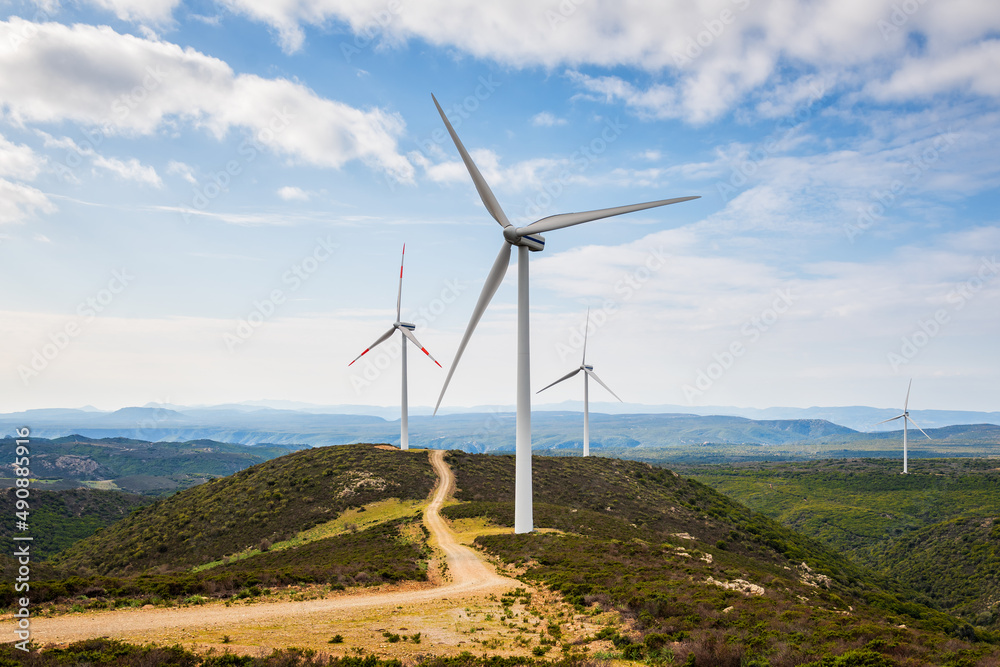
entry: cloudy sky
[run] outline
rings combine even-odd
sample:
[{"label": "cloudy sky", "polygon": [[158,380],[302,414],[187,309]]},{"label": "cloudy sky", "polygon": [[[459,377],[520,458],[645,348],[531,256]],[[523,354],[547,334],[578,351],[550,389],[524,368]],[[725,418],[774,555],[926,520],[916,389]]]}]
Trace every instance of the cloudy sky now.
[{"label": "cloudy sky", "polygon": [[[485,211],[430,99],[435,94],[513,222],[524,224],[546,215],[689,195],[701,199],[548,233],[546,251],[531,256],[532,386],[538,389],[578,365],[586,310],[593,316],[587,356],[601,376],[628,403],[744,406],[897,405],[913,377],[912,408],[999,410],[1000,202],[1000,4],[978,0],[702,0],[698,2],[603,0],[476,2],[469,0],[51,0],[0,3],[0,337],[2,410],[92,405],[108,409],[154,401],[194,404],[276,399],[325,404],[393,405],[399,393],[398,344],[376,349],[350,368],[346,365],[393,322],[400,252],[407,244],[402,316],[447,370],[500,242],[500,229]],[[516,271],[510,271],[456,372],[443,405],[513,404]],[[411,405],[434,405],[446,371],[410,353]],[[581,387],[568,383],[544,393],[538,402],[577,399]]]}]

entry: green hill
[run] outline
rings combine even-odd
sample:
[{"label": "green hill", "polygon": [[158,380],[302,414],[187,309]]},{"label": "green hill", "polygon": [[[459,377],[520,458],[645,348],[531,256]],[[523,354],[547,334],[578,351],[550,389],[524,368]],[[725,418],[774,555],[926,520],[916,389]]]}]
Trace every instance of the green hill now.
[{"label": "green hill", "polygon": [[[33,538],[32,551],[37,557],[46,558],[69,547],[74,543],[120,520],[142,505],[152,502],[150,498],[121,492],[89,489],[71,489],[59,491],[32,490],[30,501],[30,527]],[[13,487],[0,492],[0,516],[13,517],[16,510],[16,498]],[[0,538],[8,539],[14,535],[13,521],[0,522]]]},{"label": "green hill", "polygon": [[746,464],[735,466],[701,466],[686,469],[696,478],[791,527],[849,555],[854,560],[894,578],[923,593],[931,604],[978,625],[997,628],[1000,614],[995,613],[1000,598],[996,573],[1000,564],[1000,532],[990,527],[1000,514],[1000,472],[994,459],[911,459],[909,475],[901,475],[900,460],[858,459],[792,463]]},{"label": "green hill", "polygon": [[[993,634],[927,606],[936,591],[912,587],[866,568],[821,542],[790,529],[699,482],[645,463],[594,457],[533,457],[536,533],[478,536],[476,544],[516,570],[523,579],[558,591],[583,615],[618,609],[627,623],[598,632],[613,650],[608,654],[651,664],[813,666],[838,665],[991,665],[1000,659]],[[425,451],[403,452],[382,446],[352,445],[299,451],[158,500],[41,564],[32,585],[34,603],[70,598],[91,608],[182,599],[195,595],[248,597],[266,593],[269,586],[319,582],[334,587],[426,578],[427,537],[412,506],[397,502],[397,509],[348,530],[346,521],[378,511],[372,503],[426,499],[436,480]],[[446,457],[455,472],[459,504],[444,508],[446,517],[512,526],[514,457],[450,452]],[[559,645],[562,620],[546,618],[547,645]],[[14,591],[0,581],[0,600],[9,605]]]},{"label": "green hill", "polygon": [[963,518],[952,519],[923,528],[905,536],[895,537],[880,543],[871,550],[870,560],[884,564],[883,572],[923,593],[941,607],[961,616],[974,625],[996,628],[1000,619],[1000,519],[993,517]]},{"label": "green hill", "polygon": [[[31,470],[35,478],[33,485],[36,489],[57,490],[98,484],[102,487],[152,495],[168,493],[201,483],[210,478],[228,475],[266,460],[305,448],[305,445],[266,445],[248,446],[223,443],[210,440],[194,440],[183,442],[150,442],[121,437],[93,438],[77,435],[51,439],[31,438]],[[14,485],[12,470],[0,470],[0,487]],[[0,444],[13,444],[8,436]]]},{"label": "green hill", "polygon": [[225,478],[215,479],[139,509],[124,520],[59,554],[53,563],[71,570],[82,569],[105,575],[141,572],[162,566],[174,570],[197,566],[260,544],[264,539],[274,543],[337,517],[344,510],[387,498],[426,499],[436,479],[425,452],[388,450],[369,445],[350,445],[304,450],[262,463]]},{"label": "green hill", "polygon": [[[315,582],[338,586],[374,584],[402,579],[425,580],[428,551],[417,513],[411,505],[399,504],[394,511],[366,522],[365,515],[345,526],[327,526],[352,507],[356,514],[372,503],[391,500],[423,501],[437,481],[425,451],[404,452],[383,446],[351,445],[304,450],[262,463],[225,478],[216,479],[142,507],[116,523],[75,544],[33,569],[32,600],[37,603],[86,595],[90,606],[103,607],[203,595],[261,594],[260,587]],[[9,605],[15,596],[10,576],[0,583],[0,604]],[[3,560],[5,573],[13,563]]]},{"label": "green hill", "polygon": [[[545,583],[561,592],[582,611],[594,603],[621,610],[633,623],[635,634],[607,634],[625,656],[656,662],[690,654],[697,665],[796,665],[831,655],[846,654],[846,665],[943,664],[958,656],[959,642],[943,652],[946,636],[991,637],[923,604],[920,593],[860,566],[817,541],[789,529],[698,482],[643,463],[599,458],[533,457],[535,528],[556,530],[519,535],[503,534],[478,537],[476,543],[506,562],[524,569],[526,580]],[[450,451],[448,459],[456,472],[458,498],[469,502],[444,509],[450,518],[485,517],[501,525],[513,525],[513,457],[473,455]],[[992,647],[984,646],[985,653],[1000,655]]]}]

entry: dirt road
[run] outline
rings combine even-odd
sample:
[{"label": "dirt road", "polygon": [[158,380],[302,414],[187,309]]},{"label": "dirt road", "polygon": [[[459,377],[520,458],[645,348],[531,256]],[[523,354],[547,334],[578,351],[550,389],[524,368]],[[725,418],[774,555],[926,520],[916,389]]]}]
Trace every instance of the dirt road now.
[{"label": "dirt road", "polygon": [[342,630],[350,642],[352,628],[370,632],[379,624],[389,626],[403,618],[410,628],[423,632],[428,645],[465,643],[456,632],[456,621],[462,618],[462,607],[522,585],[519,581],[500,576],[471,549],[459,543],[455,535],[440,515],[440,509],[454,489],[454,475],[444,460],[444,451],[429,451],[430,460],[440,480],[424,513],[424,523],[431,534],[431,544],[444,552],[448,566],[448,582],[433,587],[408,585],[407,589],[349,595],[306,601],[242,604],[227,607],[221,604],[169,609],[130,609],[32,619],[32,640],[39,644],[60,644],[92,637],[109,637],[132,641],[179,642],[203,647],[218,645],[222,636],[229,635],[231,640],[226,647],[247,652],[252,649],[292,646],[326,646],[332,632]]}]

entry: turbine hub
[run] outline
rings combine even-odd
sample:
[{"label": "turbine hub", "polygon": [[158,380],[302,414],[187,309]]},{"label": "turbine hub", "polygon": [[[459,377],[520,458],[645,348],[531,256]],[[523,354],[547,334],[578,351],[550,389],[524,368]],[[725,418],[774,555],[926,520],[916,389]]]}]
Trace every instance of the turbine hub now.
[{"label": "turbine hub", "polygon": [[544,249],[545,241],[543,235],[524,232],[525,228],[516,228],[512,226],[508,226],[503,229],[503,235],[506,240],[513,245],[518,246],[525,246],[531,251],[537,252]]}]

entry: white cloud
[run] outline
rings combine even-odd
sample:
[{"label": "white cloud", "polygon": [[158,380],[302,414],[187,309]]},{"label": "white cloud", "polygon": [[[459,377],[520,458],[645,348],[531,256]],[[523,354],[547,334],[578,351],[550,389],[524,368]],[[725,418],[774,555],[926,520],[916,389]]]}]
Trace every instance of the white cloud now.
[{"label": "white cloud", "polygon": [[42,166],[44,159],[36,155],[31,148],[25,145],[16,145],[0,134],[0,177],[12,177],[21,180],[33,180],[38,174]]},{"label": "white cloud", "polygon": [[[993,3],[971,0],[946,3],[917,3],[915,12],[901,13],[898,0],[828,0],[790,2],[781,0],[706,0],[696,3],[674,0],[652,3],[642,0],[590,0],[584,3],[549,4],[523,0],[485,4],[471,0],[436,0],[402,4],[394,11],[382,0],[221,0],[231,9],[270,26],[289,53],[303,48],[306,27],[342,23],[367,40],[395,46],[413,38],[513,67],[635,67],[650,73],[654,79],[646,85],[624,90],[614,77],[593,76],[579,81],[591,92],[627,101],[637,112],[657,118],[681,118],[697,124],[714,120],[756,93],[766,98],[796,95],[800,78],[848,78],[859,84],[894,77],[895,62],[912,48],[910,37],[916,34],[928,44],[928,55],[915,60],[937,74],[923,87],[959,91],[995,90],[996,65],[975,62],[976,42],[1000,31],[1000,15]],[[920,86],[902,82],[892,84],[924,94]],[[347,39],[341,45],[352,48],[355,40]],[[921,70],[914,61],[912,75]],[[909,70],[898,74],[908,80]]]},{"label": "white cloud", "polygon": [[533,126],[540,127],[549,127],[565,125],[569,122],[565,118],[557,118],[553,113],[547,112],[541,112],[532,117],[531,121]]},{"label": "white cloud", "polygon": [[193,168],[185,163],[173,160],[168,162],[167,169],[167,174],[177,175],[187,182],[193,185],[197,185],[197,181],[195,177]]},{"label": "white cloud", "polygon": [[90,4],[114,13],[117,18],[125,21],[145,23],[163,24],[171,22],[174,9],[180,5],[183,0],[89,0]]},{"label": "white cloud", "polygon": [[117,175],[124,180],[130,180],[156,187],[162,187],[162,181],[153,167],[141,164],[137,159],[132,158],[124,162],[120,160],[97,155],[92,162],[95,167],[109,171]]},{"label": "white cloud", "polygon": [[38,212],[49,213],[55,212],[56,208],[44,193],[35,188],[0,178],[0,224],[20,223]]},{"label": "white cloud", "polygon": [[375,108],[364,110],[321,97],[307,87],[288,80],[236,74],[224,61],[167,42],[120,34],[110,28],[82,25],[32,24],[13,17],[0,25],[0,44],[27,31],[35,34],[14,49],[0,50],[0,100],[10,121],[21,124],[72,121],[108,134],[147,135],[165,127],[185,124],[206,129],[220,139],[233,129],[245,131],[256,144],[310,165],[339,168],[350,160],[359,160],[401,182],[412,182],[413,165],[397,151],[397,138],[405,129],[401,116]]},{"label": "white cloud", "polygon": [[278,196],[285,201],[308,201],[310,198],[310,194],[298,187],[292,186],[284,186],[277,191]]},{"label": "white cloud", "polygon": [[958,91],[990,97],[1000,97],[1000,40],[990,40],[971,45],[945,57],[935,58],[931,57],[907,58],[888,81],[875,83],[868,87],[875,98],[882,100],[905,100]]},{"label": "white cloud", "polygon": [[5,176],[22,182],[36,179],[45,164],[44,157],[38,156],[29,146],[14,144],[0,134],[0,224],[19,223],[39,212],[48,213],[54,212],[56,208],[45,194],[35,188],[9,180]]}]

